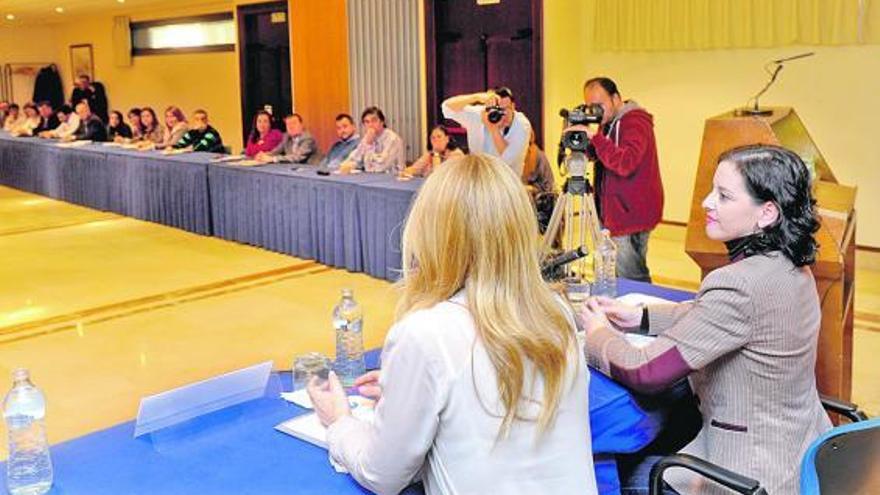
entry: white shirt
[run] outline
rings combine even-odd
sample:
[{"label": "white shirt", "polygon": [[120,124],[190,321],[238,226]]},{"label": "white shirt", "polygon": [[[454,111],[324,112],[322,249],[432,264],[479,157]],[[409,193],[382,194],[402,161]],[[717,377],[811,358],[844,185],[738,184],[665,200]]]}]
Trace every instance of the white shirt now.
[{"label": "white shirt", "polygon": [[[597,494],[593,465],[588,410],[588,373],[583,355],[572,348],[556,419],[542,437],[538,437],[537,422],[516,420],[506,438],[496,441],[503,414],[498,392],[495,371],[483,347],[477,339],[473,321],[463,302],[463,294],[451,300],[411,314],[393,326],[387,337],[382,357],[383,366],[380,381],[384,393],[377,405],[373,424],[345,416],[328,429],[329,450],[334,460],[347,468],[362,485],[379,494],[396,494],[415,479],[422,478],[428,495],[476,494]],[[539,374],[530,397],[541,398],[543,384]],[[539,406],[525,402],[521,412],[536,416]]]},{"label": "white shirt", "polygon": [[68,117],[67,121],[61,123],[53,132],[54,135],[60,138],[66,138],[72,136],[78,129],[80,125],[80,119],[78,115],[72,112]]},{"label": "white shirt", "polygon": [[367,144],[365,139],[361,139],[357,147],[350,154],[347,160],[352,160],[367,172],[384,172],[399,173],[405,168],[404,145],[401,137],[390,129],[386,128],[374,139],[373,143]]},{"label": "white shirt", "polygon": [[531,136],[531,124],[525,115],[521,112],[515,112],[513,120],[504,138],[507,143],[507,147],[503,153],[498,152],[489,130],[482,122],[483,105],[467,105],[461,112],[456,112],[444,102],[442,106],[442,112],[445,118],[454,120],[461,124],[467,131],[469,153],[483,153],[499,157],[508,164],[518,177],[521,177],[525,159]]}]

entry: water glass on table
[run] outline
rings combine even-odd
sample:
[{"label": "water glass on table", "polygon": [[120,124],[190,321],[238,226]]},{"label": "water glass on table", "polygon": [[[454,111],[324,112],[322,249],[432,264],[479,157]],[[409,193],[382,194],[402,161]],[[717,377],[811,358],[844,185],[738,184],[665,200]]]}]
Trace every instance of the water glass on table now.
[{"label": "water glass on table", "polygon": [[317,384],[320,385],[327,380],[331,367],[331,363],[330,359],[319,353],[311,352],[306,354],[300,355],[295,358],[292,369],[293,375],[293,391],[304,390],[313,378],[317,378]]},{"label": "water glass on table", "polygon": [[586,280],[578,276],[573,276],[562,280],[565,292],[566,298],[572,306],[577,307],[584,304],[591,294],[591,284]]}]

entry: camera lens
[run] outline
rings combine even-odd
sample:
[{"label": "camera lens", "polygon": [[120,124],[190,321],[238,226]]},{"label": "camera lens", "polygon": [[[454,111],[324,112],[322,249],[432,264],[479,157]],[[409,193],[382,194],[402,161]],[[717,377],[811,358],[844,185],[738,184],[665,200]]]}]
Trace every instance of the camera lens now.
[{"label": "camera lens", "polygon": [[490,109],[487,118],[491,123],[495,124],[501,121],[504,115],[504,111],[499,109]]}]

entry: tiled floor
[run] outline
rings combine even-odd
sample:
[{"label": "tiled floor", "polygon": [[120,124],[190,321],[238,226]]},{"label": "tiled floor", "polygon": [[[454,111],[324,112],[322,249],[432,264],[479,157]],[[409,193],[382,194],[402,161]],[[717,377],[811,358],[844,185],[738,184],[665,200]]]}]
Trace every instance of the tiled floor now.
[{"label": "tiled floor", "polygon": [[[48,429],[53,444],[133,418],[142,396],[272,358],[277,368],[286,368],[294,355],[313,350],[331,354],[333,341],[329,315],[342,287],[351,286],[365,309],[365,338],[367,347],[380,346],[392,319],[395,298],[391,284],[365,276],[327,268],[312,262],[76,206],[0,187],[0,392],[9,387],[9,370],[22,365],[31,369],[34,381],[46,392],[49,404]],[[880,369],[870,357],[880,354],[880,254],[860,256],[857,278],[854,399],[875,415],[880,413]],[[699,284],[699,270],[683,251],[684,228],[661,226],[651,239],[649,263],[659,283],[692,289]],[[5,442],[0,442],[0,459],[5,458]]]}]

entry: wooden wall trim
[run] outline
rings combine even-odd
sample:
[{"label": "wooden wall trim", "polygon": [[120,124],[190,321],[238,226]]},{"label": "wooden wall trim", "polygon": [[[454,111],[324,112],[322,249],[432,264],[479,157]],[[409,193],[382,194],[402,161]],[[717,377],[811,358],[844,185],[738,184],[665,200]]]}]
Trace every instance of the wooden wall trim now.
[{"label": "wooden wall trim", "polygon": [[350,102],[348,36],[348,20],[345,0],[289,0],[289,20],[292,40],[291,49],[293,61],[292,68],[294,101],[294,110],[302,115],[306,126],[316,139],[322,152],[326,152],[336,139],[334,118],[337,114],[349,111]]}]

